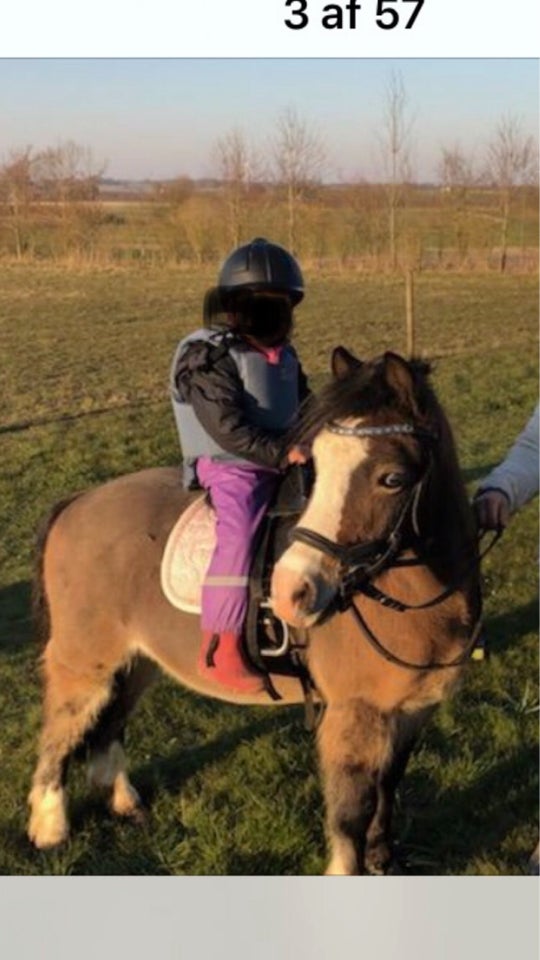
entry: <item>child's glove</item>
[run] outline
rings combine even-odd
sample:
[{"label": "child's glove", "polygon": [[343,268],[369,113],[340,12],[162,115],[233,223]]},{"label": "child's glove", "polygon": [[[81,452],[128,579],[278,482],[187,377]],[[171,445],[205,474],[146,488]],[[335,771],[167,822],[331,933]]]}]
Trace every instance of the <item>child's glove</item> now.
[{"label": "child's glove", "polygon": [[311,457],[311,451],[309,447],[305,445],[296,445],[289,450],[286,456],[287,465],[300,464],[305,464]]}]

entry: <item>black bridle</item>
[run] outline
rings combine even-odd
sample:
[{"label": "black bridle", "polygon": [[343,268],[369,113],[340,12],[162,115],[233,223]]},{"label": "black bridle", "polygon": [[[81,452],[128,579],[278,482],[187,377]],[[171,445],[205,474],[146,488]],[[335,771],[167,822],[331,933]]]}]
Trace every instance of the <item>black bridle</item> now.
[{"label": "black bridle", "polygon": [[420,556],[405,558],[399,556],[410,543],[404,543],[404,526],[410,517],[415,543],[421,545],[421,536],[418,523],[418,507],[433,461],[432,447],[438,440],[438,434],[428,429],[407,423],[397,423],[380,426],[368,425],[345,426],[331,421],[326,427],[332,433],[354,438],[408,435],[419,440],[425,453],[423,470],[410,492],[392,528],[386,537],[348,546],[344,546],[304,527],[295,527],[289,538],[307,545],[340,562],[341,577],[338,584],[338,606],[342,611],[350,609],[371,645],[387,660],[406,669],[421,671],[439,670],[459,666],[468,659],[478,639],[481,628],[481,614],[475,624],[465,648],[459,656],[452,661],[421,664],[409,662],[395,655],[385,647],[372,631],[354,602],[354,596],[360,593],[386,607],[399,612],[424,610],[435,606],[452,596],[469,574],[478,568],[480,561],[500,536],[499,531],[480,556],[475,546],[471,548],[472,556],[464,573],[436,596],[421,604],[408,604],[390,596],[374,585],[373,579],[378,573],[393,567],[423,565],[427,562]]}]

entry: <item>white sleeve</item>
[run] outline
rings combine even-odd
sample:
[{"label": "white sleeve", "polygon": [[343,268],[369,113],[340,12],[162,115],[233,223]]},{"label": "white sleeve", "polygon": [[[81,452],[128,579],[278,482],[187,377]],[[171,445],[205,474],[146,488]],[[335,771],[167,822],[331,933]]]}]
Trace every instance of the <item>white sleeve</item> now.
[{"label": "white sleeve", "polygon": [[511,510],[515,511],[525,504],[539,492],[539,406],[537,405],[533,414],[502,462],[482,481],[478,493],[488,488],[497,488],[502,490],[509,498]]}]

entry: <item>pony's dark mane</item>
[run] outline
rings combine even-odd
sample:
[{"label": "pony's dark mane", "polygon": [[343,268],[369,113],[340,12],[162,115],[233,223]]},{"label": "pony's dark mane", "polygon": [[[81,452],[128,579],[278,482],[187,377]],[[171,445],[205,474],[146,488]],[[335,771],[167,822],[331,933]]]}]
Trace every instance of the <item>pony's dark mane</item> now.
[{"label": "pony's dark mane", "polygon": [[[404,405],[402,399],[388,383],[384,375],[383,357],[364,363],[344,379],[332,379],[320,392],[306,404],[294,433],[296,441],[314,437],[329,421],[379,414],[395,413],[410,420],[411,410]],[[408,365],[414,380],[414,391],[421,422],[439,426],[440,407],[428,379],[431,371],[430,363],[414,358]]]}]

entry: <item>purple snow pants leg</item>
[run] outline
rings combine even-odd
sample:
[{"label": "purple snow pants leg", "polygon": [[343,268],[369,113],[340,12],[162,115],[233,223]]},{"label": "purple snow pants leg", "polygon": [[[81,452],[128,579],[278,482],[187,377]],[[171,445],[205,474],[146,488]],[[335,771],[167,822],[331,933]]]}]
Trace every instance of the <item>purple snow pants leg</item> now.
[{"label": "purple snow pants leg", "polygon": [[197,475],[200,483],[209,493],[217,518],[217,544],[209,566],[203,587],[201,625],[203,631],[241,633],[247,613],[249,573],[253,557],[255,535],[279,480],[279,471],[250,464],[243,464],[200,458],[197,463]]}]

